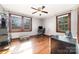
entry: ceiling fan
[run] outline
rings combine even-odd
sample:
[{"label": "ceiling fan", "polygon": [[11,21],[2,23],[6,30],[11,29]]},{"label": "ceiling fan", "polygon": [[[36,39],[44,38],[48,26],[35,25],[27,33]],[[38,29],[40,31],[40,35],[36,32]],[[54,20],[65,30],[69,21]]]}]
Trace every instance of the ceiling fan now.
[{"label": "ceiling fan", "polygon": [[41,13],[44,13],[49,14],[47,13],[49,12],[42,10],[46,7],[45,6],[39,7],[38,8],[30,7],[36,11],[31,14],[34,14],[38,12],[42,12],[39,14],[41,17]]}]

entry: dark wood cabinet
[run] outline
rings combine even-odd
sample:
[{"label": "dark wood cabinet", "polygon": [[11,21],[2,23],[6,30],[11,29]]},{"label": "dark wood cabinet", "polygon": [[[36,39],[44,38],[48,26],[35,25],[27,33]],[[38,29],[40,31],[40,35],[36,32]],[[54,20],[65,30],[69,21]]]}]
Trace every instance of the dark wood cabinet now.
[{"label": "dark wood cabinet", "polygon": [[67,43],[65,42],[60,41],[56,39],[52,38],[51,41],[51,54],[76,54],[76,45]]}]

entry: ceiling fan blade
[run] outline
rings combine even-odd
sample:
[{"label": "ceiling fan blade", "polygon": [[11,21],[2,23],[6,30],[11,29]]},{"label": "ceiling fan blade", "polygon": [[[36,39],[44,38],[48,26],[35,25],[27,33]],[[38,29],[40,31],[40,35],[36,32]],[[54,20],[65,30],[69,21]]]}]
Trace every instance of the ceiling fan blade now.
[{"label": "ceiling fan blade", "polygon": [[33,7],[31,7],[32,9],[37,10],[39,10]]},{"label": "ceiling fan blade", "polygon": [[31,14],[34,14],[38,12],[39,11],[36,11]]},{"label": "ceiling fan blade", "polygon": [[49,13],[46,11],[41,11],[41,12],[45,13]]}]

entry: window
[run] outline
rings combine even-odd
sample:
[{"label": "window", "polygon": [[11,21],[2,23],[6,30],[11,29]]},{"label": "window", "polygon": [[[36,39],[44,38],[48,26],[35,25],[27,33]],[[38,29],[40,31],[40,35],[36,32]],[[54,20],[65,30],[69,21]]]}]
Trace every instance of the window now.
[{"label": "window", "polygon": [[23,27],[24,31],[31,31],[32,29],[32,19],[28,17],[23,17]]},{"label": "window", "polygon": [[10,18],[9,22],[10,20],[10,32],[20,32],[27,31],[25,32],[30,31],[32,30],[32,19],[27,17],[22,16],[13,14],[9,14]]},{"label": "window", "polygon": [[65,33],[67,31],[71,31],[71,13],[66,13],[68,14],[61,15],[56,17],[56,31],[59,32]]},{"label": "window", "polygon": [[13,32],[17,32],[22,30],[21,28],[22,26],[22,22],[21,24],[22,20],[22,17],[20,16],[11,14],[10,17],[10,31]]}]

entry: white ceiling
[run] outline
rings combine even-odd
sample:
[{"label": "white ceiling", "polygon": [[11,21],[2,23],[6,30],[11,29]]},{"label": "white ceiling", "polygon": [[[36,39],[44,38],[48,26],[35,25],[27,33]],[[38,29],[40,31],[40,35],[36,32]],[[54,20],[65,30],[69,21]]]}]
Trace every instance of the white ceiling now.
[{"label": "white ceiling", "polygon": [[78,4],[79,4],[79,0],[0,0],[0,3],[3,4],[75,4],[73,3]]},{"label": "white ceiling", "polygon": [[[24,14],[28,16],[39,18],[46,18],[51,17],[57,14],[71,10],[76,8],[77,6],[77,4],[2,4],[2,5],[6,10],[20,13]],[[43,14],[40,16],[39,17],[39,13],[33,14],[32,13],[32,12],[36,11],[30,8],[33,7],[37,8],[43,5],[47,7],[43,10],[48,11],[48,14],[41,13]]]}]

